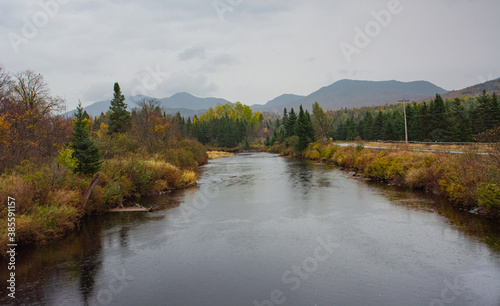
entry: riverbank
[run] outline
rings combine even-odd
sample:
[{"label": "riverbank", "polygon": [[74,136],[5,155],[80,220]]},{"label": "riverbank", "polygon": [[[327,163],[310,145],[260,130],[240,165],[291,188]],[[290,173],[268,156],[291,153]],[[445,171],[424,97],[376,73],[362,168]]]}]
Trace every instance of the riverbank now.
[{"label": "riverbank", "polygon": [[[301,155],[293,150],[278,150],[281,154],[333,164],[354,172],[369,179],[393,184],[411,189],[421,189],[447,198],[458,208],[491,217],[500,219],[500,172],[496,156],[479,155],[474,151],[456,155],[441,153],[418,152],[400,149],[381,150],[366,148],[361,144],[354,146],[341,147],[337,145],[327,145],[311,144]],[[280,148],[274,147],[273,152]]]},{"label": "riverbank", "polygon": [[[163,155],[128,154],[115,157],[104,160],[99,175],[99,180],[90,194],[87,202],[84,198],[84,193],[93,178],[77,174],[67,168],[55,163],[48,165],[38,165],[26,161],[21,165],[12,169],[0,177],[0,197],[6,201],[8,197],[15,199],[15,241],[18,245],[43,244],[50,240],[57,239],[76,229],[81,218],[87,215],[98,214],[122,204],[137,201],[142,196],[171,190],[184,188],[195,185],[198,177],[196,168],[208,161],[208,156],[200,143],[198,150],[191,150],[188,156],[182,150],[176,153],[168,152]],[[1,233],[7,233],[9,212],[5,205],[0,214],[0,229]],[[0,245],[1,257],[5,256],[8,236],[0,234]]]}]

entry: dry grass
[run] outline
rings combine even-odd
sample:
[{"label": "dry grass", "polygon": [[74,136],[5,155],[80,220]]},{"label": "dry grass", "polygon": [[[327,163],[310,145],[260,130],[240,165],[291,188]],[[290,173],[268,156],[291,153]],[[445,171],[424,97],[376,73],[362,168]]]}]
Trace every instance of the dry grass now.
[{"label": "dry grass", "polygon": [[391,181],[399,185],[411,188],[422,189],[445,196],[453,202],[464,207],[481,206],[489,210],[495,215],[500,216],[500,170],[495,161],[493,156],[480,155],[470,151],[464,154],[452,154],[421,152],[394,149],[380,150],[350,146],[346,147],[335,146],[322,148],[321,156],[330,156],[325,160],[343,167],[356,169],[364,173],[367,177],[377,180]]},{"label": "dry grass", "polygon": [[381,142],[367,141],[357,142],[341,141],[340,143],[351,143],[352,145],[361,144],[368,147],[378,147],[396,150],[422,150],[447,151],[466,152],[473,151],[481,153],[490,152],[492,151],[492,146],[487,144],[434,144],[430,144],[412,143],[406,144],[402,142]]},{"label": "dry grass", "polygon": [[217,151],[207,151],[208,157],[210,159],[214,159],[228,157],[234,156],[235,154],[231,152]]}]

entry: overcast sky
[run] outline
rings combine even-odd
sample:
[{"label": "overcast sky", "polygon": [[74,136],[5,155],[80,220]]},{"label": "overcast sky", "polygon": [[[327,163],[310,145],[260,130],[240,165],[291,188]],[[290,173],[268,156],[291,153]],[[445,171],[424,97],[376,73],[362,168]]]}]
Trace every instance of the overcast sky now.
[{"label": "overcast sky", "polygon": [[30,69],[44,76],[53,94],[66,98],[69,109],[75,108],[80,98],[84,106],[99,100],[111,98],[115,81],[119,82],[125,94],[142,94],[160,98],[184,91],[200,97],[218,97],[247,104],[262,104],[284,93],[305,95],[341,79],[414,81],[427,80],[448,90],[458,89],[500,77],[500,1],[496,0],[350,0],[217,0],[109,0],[34,0],[12,1],[0,0],[0,64],[8,71],[15,72]]}]

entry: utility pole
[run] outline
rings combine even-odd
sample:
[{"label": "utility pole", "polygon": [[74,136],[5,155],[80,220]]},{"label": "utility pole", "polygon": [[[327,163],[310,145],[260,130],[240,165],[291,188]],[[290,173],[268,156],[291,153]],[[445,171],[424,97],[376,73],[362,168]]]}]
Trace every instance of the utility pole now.
[{"label": "utility pole", "polygon": [[402,100],[398,100],[398,101],[403,103],[404,107],[404,114],[405,130],[405,141],[407,145],[408,143],[408,137],[407,124],[406,107],[405,108],[406,102],[409,102],[409,100],[406,100],[404,97]]}]

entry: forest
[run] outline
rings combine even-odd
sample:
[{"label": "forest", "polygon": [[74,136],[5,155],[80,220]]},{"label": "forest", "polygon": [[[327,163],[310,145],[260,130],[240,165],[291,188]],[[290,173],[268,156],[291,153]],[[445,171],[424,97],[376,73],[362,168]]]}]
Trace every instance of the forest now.
[{"label": "forest", "polygon": [[[359,108],[324,111],[317,102],[312,105],[312,113],[301,105],[297,111],[284,109],[282,116],[253,112],[250,107],[239,102],[216,106],[200,116],[186,119],[179,115],[167,115],[156,98],[143,98],[129,111],[119,83],[109,86],[113,96],[109,110],[94,118],[88,115],[79,104],[74,116],[70,118],[63,114],[65,100],[52,94],[43,76],[29,70],[14,74],[0,69],[0,198],[16,198],[17,240],[27,243],[41,243],[60,236],[74,229],[83,216],[102,212],[110,208],[137,201],[141,196],[195,185],[197,178],[197,168],[208,161],[207,148],[216,148],[224,150],[258,150],[327,162],[359,171],[372,179],[389,181],[412,188],[422,189],[441,194],[462,205],[479,205],[490,211],[500,208],[500,183],[498,145],[500,138],[500,106],[496,94],[485,93],[475,98],[467,97],[444,101],[439,95],[430,101]],[[473,152],[459,156],[424,154],[404,150],[380,152],[364,148],[361,142],[365,140],[404,140],[404,111],[406,111],[409,140],[414,141],[492,143],[493,155],[479,155]],[[357,140],[358,147],[339,148],[334,141]],[[0,229],[6,229],[7,210],[6,206],[0,213]],[[96,182],[90,193],[86,193],[92,182]],[[6,242],[0,239],[0,244],[5,248]]]},{"label": "forest", "polygon": [[[500,105],[496,94],[488,95],[485,90],[482,95],[475,98],[466,97],[462,99],[458,98],[451,100],[443,101],[440,95],[436,95],[435,99],[420,103],[414,102],[406,105],[406,113],[408,133],[408,139],[412,141],[439,142],[471,142],[475,140],[474,136],[500,125]],[[402,102],[400,104],[333,111],[329,113],[336,131],[331,135],[338,140],[353,140],[359,137],[364,140],[385,140],[400,141],[405,140],[404,112]]]},{"label": "forest", "polygon": [[[29,70],[14,74],[0,70],[0,172],[0,197],[5,200],[9,197],[16,199],[16,241],[26,244],[44,242],[74,230],[81,218],[86,215],[102,212],[107,209],[138,200],[141,196],[194,185],[197,179],[197,167],[208,161],[205,146],[183,133],[182,117],[165,115],[155,99],[142,99],[130,113],[126,108],[125,98],[118,83],[109,89],[113,94],[110,109],[97,118],[91,118],[79,104],[75,117],[69,118],[62,114],[64,100],[51,94],[49,88],[42,75]],[[0,227],[4,232],[7,227],[7,206],[0,211]],[[87,197],[83,196],[92,181],[98,182]],[[6,234],[0,237],[2,247],[6,246]]]}]

